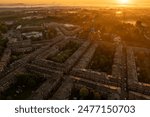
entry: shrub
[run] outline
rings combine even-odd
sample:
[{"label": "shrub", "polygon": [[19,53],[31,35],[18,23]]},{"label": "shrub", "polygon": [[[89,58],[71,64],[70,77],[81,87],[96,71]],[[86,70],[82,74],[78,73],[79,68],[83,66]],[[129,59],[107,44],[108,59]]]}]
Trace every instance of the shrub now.
[{"label": "shrub", "polygon": [[101,97],[100,93],[96,92],[94,92],[94,99],[96,100],[101,99]]},{"label": "shrub", "polygon": [[89,94],[89,90],[85,87],[84,87],[80,89],[80,96],[84,98],[88,96]]},{"label": "shrub", "polygon": [[20,75],[16,75],[17,83],[20,85],[25,85],[32,88],[33,87],[35,87],[38,82],[38,78],[37,75],[31,74],[18,74]]},{"label": "shrub", "polygon": [[94,54],[94,56],[91,62],[89,67],[91,67],[89,68],[100,72],[104,72],[111,73],[112,63],[113,65],[113,58],[112,60],[114,52],[114,48],[112,47],[103,47],[99,46],[96,50]]},{"label": "shrub", "polygon": [[4,23],[0,23],[0,32],[5,33],[7,32],[8,28]]},{"label": "shrub", "polygon": [[0,46],[5,47],[6,47],[6,45],[8,41],[8,39],[0,39]]},{"label": "shrub", "polygon": [[66,46],[59,50],[62,51],[51,58],[48,57],[48,60],[52,60],[53,61],[62,63],[66,61],[65,60],[69,57],[78,49],[79,45],[78,43],[70,41],[70,42],[65,45]]}]

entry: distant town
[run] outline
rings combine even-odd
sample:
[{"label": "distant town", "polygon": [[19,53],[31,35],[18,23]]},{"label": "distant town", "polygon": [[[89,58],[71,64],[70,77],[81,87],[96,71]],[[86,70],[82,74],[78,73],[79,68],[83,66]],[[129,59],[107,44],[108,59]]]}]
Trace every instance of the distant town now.
[{"label": "distant town", "polygon": [[59,7],[47,6],[43,7],[39,6],[37,7],[0,7],[0,99],[3,100],[80,100],[135,100],[139,99],[148,100],[150,99],[150,8],[137,8],[129,7],[131,8],[121,7],[116,8],[94,7]]}]

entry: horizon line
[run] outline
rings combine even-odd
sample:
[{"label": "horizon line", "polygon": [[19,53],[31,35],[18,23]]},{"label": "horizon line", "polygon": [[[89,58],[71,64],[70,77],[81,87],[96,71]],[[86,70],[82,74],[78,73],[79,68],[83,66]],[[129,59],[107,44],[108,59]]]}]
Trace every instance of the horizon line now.
[{"label": "horizon line", "polygon": [[29,3],[31,4],[27,3],[0,3],[0,6],[17,6],[15,7],[20,6],[34,6],[38,5],[53,6],[63,6],[70,7],[68,6],[73,7],[73,6],[76,7],[87,7],[85,6],[90,7],[116,7],[114,6],[121,7],[150,7],[150,3],[146,4],[148,3],[141,3],[143,4],[142,6],[140,2],[140,4],[126,4],[122,5],[124,4],[120,5],[122,4],[113,3],[105,4],[107,3],[95,5],[96,4],[87,4],[75,5],[69,4],[71,5],[63,4],[52,4],[40,3],[42,4],[34,3]]}]

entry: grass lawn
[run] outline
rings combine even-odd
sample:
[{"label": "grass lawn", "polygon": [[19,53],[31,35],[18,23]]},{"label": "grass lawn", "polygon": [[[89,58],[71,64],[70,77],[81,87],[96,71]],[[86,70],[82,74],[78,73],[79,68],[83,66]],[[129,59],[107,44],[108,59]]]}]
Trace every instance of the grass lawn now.
[{"label": "grass lawn", "polygon": [[72,41],[70,41],[70,42],[66,44],[64,48],[62,48],[61,52],[60,52],[52,57],[53,58],[48,58],[48,60],[50,60],[60,63],[64,63],[75,51],[79,48],[80,44]]},{"label": "grass lawn", "polygon": [[109,47],[105,46],[98,46],[95,52],[91,62],[89,66],[89,69],[91,69],[95,71],[102,72],[104,72],[111,73],[112,69],[113,60],[114,52],[114,47],[112,46],[107,46]]},{"label": "grass lawn", "polygon": [[143,53],[140,53],[136,54],[137,59],[136,60],[136,64],[139,69],[138,74],[139,72],[138,78],[139,82],[149,83],[150,85],[150,54]]},{"label": "grass lawn", "polygon": [[38,76],[39,75],[25,73],[25,74],[16,75],[16,83],[12,84],[7,90],[2,93],[1,99],[8,100],[8,99],[15,100],[20,100],[27,99],[30,95],[31,97],[32,91],[35,91],[44,81],[44,79]]}]

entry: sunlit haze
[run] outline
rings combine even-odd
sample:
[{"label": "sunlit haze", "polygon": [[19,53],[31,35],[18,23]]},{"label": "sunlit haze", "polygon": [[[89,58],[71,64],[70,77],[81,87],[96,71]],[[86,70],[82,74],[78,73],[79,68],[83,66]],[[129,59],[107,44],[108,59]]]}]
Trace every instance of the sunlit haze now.
[{"label": "sunlit haze", "polygon": [[131,1],[128,0],[119,0],[120,4],[127,4]]},{"label": "sunlit haze", "polygon": [[34,4],[43,4],[58,5],[98,5],[96,6],[101,5],[110,5],[114,4],[112,5],[117,4],[115,5],[124,4],[129,4],[148,5],[150,2],[149,0],[110,0],[112,1],[108,0],[0,0],[0,3],[3,4],[19,3]]}]

